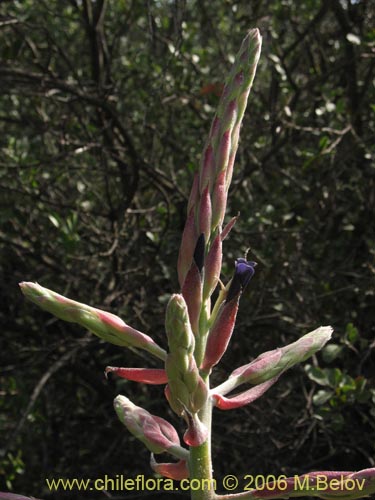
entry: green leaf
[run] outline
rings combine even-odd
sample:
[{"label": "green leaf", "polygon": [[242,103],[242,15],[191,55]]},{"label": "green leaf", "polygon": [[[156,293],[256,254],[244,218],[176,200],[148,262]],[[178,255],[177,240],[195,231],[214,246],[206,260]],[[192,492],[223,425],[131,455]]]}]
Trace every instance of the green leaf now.
[{"label": "green leaf", "polygon": [[357,328],[351,322],[346,325],[346,327],[345,336],[350,343],[354,343],[359,337],[359,333]]},{"label": "green leaf", "polygon": [[323,390],[319,390],[318,392],[314,394],[313,399],[313,403],[318,406],[320,406],[324,404],[332,398],[334,394],[332,391]]},{"label": "green leaf", "polygon": [[340,383],[340,385],[344,384],[347,380],[347,376],[342,373],[340,369],[336,368],[332,368],[334,369],[325,369],[324,371],[326,375],[328,380],[328,384],[333,388],[337,387]]},{"label": "green leaf", "polygon": [[330,385],[327,375],[325,374],[323,370],[318,367],[315,367],[311,365],[305,365],[305,370],[310,380],[311,380],[319,384],[319,385],[328,386]]}]

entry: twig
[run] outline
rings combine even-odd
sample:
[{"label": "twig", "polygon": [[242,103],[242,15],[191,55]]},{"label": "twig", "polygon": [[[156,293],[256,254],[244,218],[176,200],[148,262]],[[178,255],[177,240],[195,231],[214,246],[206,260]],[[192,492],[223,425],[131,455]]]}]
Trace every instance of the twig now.
[{"label": "twig", "polygon": [[63,355],[56,361],[52,364],[39,380],[32,393],[27,406],[22,415],[16,427],[9,438],[4,448],[1,452],[2,455],[6,455],[13,443],[16,439],[18,434],[21,432],[24,425],[37,400],[42,392],[45,386],[51,377],[53,375],[59,370],[83,347],[91,342],[91,334],[85,337],[78,345]]}]

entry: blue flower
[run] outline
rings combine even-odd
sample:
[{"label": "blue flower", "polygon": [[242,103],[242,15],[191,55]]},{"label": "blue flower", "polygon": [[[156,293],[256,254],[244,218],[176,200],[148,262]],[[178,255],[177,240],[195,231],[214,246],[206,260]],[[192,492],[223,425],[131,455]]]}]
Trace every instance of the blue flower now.
[{"label": "blue flower", "polygon": [[226,299],[226,302],[228,302],[234,298],[240,296],[245,289],[255,272],[256,262],[248,261],[243,258],[238,258],[235,262],[235,272],[230,285]]}]

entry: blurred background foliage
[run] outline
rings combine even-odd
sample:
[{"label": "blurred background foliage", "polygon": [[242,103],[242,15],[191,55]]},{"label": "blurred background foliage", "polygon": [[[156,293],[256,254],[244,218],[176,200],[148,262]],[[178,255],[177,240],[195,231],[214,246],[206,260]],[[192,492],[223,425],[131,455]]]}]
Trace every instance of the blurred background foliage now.
[{"label": "blurred background foliage", "polygon": [[247,252],[258,264],[256,276],[244,297],[232,346],[213,376],[218,383],[234,368],[263,352],[289,342],[321,324],[331,324],[335,331],[333,343],[308,363],[285,374],[276,387],[249,408],[214,414],[214,466],[217,479],[226,474],[294,474],[316,469],[354,470],[374,466],[375,428],[374,308],[375,120],[375,6],[373,0],[195,0],[38,0],[8,0],[0,3],[0,148],[0,284],[2,329],[0,423],[2,434],[0,472],[6,489],[43,498],[104,498],[103,494],[71,492],[49,493],[44,477],[99,477],[118,474],[151,476],[147,451],[122,428],[112,409],[112,397],[121,392],[149,410],[181,425],[166,407],[161,389],[113,379],[106,381],[102,373],[106,366],[157,366],[155,361],[101,342],[78,327],[58,321],[23,300],[16,284],[23,280],[36,281],[69,297],[115,312],[165,346],[163,323],[165,305],[170,293],[178,290],[175,267],[190,186],[228,68],[248,28],[258,26],[263,36],[263,52],[243,128],[227,217],[242,213],[224,248],[223,282],[231,278],[235,259]]}]

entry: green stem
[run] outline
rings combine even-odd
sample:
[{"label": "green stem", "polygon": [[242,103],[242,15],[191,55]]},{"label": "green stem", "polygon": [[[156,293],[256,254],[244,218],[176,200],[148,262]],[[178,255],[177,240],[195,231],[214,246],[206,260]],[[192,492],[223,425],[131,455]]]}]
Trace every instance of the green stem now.
[{"label": "green stem", "polygon": [[167,357],[167,353],[165,350],[155,343],[153,344],[151,344],[145,345],[144,349],[148,351],[148,352],[161,360],[165,362]]},{"label": "green stem", "polygon": [[225,395],[233,390],[243,383],[243,382],[239,380],[239,377],[230,377],[225,381],[221,384],[214,388],[212,392],[216,394],[218,394]]},{"label": "green stem", "polygon": [[[190,472],[190,482],[194,479],[191,490],[191,500],[212,500],[216,498],[215,487],[215,482],[213,479],[212,470],[211,447],[212,406],[211,398],[208,398],[206,403],[199,413],[199,417],[202,423],[207,427],[208,433],[207,440],[200,446],[190,448],[189,468]],[[209,387],[209,378],[207,375],[205,382]]]},{"label": "green stem", "polygon": [[168,448],[168,453],[179,459],[185,460],[189,460],[190,453],[187,449],[177,446],[169,449]]}]

